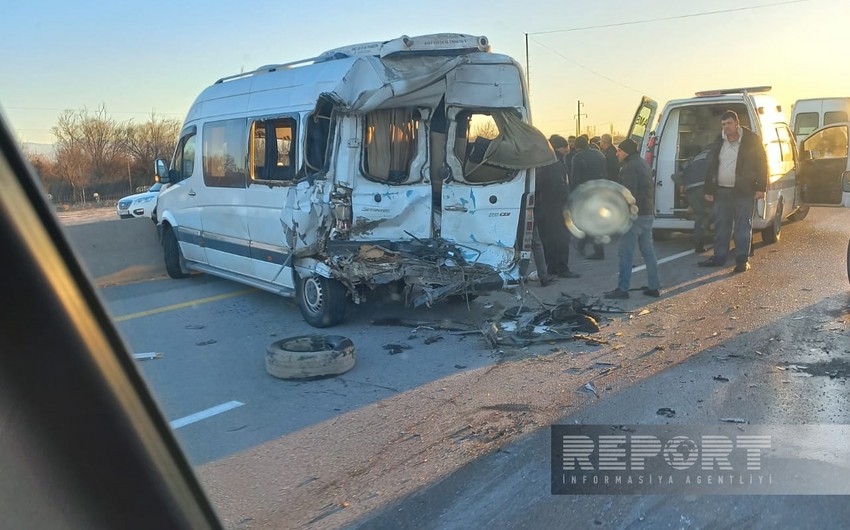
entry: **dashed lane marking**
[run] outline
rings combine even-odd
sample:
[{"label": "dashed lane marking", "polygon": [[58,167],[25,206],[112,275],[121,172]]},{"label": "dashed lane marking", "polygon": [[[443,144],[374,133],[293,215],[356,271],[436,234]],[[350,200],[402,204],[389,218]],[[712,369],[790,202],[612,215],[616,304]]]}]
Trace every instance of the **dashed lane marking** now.
[{"label": "dashed lane marking", "polygon": [[177,429],[185,426],[234,409],[244,405],[244,403],[237,401],[230,401],[179,419],[171,421],[170,425],[172,429]]}]

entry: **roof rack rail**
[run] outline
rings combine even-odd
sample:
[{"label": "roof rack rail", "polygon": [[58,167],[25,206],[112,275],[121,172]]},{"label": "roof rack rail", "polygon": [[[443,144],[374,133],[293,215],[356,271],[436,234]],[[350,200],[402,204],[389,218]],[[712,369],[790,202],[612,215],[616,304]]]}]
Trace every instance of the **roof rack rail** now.
[{"label": "roof rack rail", "polygon": [[316,56],[318,57],[309,58],[282,64],[265,65],[254,70],[228,76],[219,79],[214,83],[216,84],[235,79],[248,76],[273,72],[280,69],[284,69],[306,64],[323,61],[329,59]]},{"label": "roof rack rail", "polygon": [[709,97],[729,94],[750,93],[759,93],[771,91],[772,86],[755,86],[753,87],[745,87],[700,91],[695,93],[695,97]]}]

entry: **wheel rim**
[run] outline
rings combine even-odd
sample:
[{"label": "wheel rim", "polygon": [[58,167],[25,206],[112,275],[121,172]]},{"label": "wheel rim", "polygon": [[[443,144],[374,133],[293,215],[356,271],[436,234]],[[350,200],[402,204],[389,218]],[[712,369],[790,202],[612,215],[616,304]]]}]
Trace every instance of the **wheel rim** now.
[{"label": "wheel rim", "polygon": [[320,280],[316,277],[309,277],[304,280],[304,289],[303,298],[307,309],[313,313],[317,313],[321,311],[323,304],[323,289]]}]

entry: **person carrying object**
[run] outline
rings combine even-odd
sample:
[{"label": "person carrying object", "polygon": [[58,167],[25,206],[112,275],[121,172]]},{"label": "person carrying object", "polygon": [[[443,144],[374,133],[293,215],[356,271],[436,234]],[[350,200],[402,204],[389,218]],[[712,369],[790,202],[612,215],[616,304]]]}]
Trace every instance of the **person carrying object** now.
[{"label": "person carrying object", "polygon": [[648,163],[639,156],[637,145],[632,139],[626,139],[617,147],[617,155],[621,163],[619,180],[632,194],[635,198],[638,209],[638,215],[630,228],[622,237],[619,244],[619,271],[617,288],[604,294],[605,299],[628,299],[632,272],[635,247],[639,248],[645,262],[648,282],[648,287],[643,290],[643,294],[652,297],[661,297],[657,260],[653,245],[652,228],[654,217],[654,198],[655,186]]}]

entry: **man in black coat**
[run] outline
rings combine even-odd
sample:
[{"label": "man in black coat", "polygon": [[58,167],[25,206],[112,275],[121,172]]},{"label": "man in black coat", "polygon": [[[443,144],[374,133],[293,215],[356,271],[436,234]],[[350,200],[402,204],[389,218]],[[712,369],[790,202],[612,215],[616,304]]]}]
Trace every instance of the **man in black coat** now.
[{"label": "man in black coat", "polygon": [[612,137],[610,134],[602,134],[600,141],[600,147],[606,159],[607,178],[613,181],[617,181],[620,168],[620,164],[616,154],[616,148],[613,144]]},{"label": "man in black coat", "polygon": [[579,278],[578,274],[571,271],[568,264],[570,249],[570,233],[565,224],[563,216],[563,210],[569,196],[569,187],[566,169],[563,160],[568,148],[566,140],[562,136],[554,135],[549,139],[558,159],[552,164],[536,169],[535,200],[535,224],[538,230],[548,270],[548,276],[556,275],[565,278]]},{"label": "man in black coat", "polygon": [[704,187],[706,201],[714,202],[715,223],[714,256],[698,264],[704,267],[723,267],[728,259],[730,241],[734,230],[736,274],[751,269],[748,260],[751,248],[753,220],[756,200],[764,198],[767,187],[769,171],[764,147],[758,135],[741,126],[737,114],[729,109],[721,117],[722,132],[715,141],[709,154]]}]

